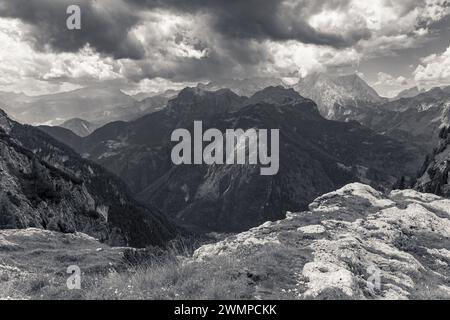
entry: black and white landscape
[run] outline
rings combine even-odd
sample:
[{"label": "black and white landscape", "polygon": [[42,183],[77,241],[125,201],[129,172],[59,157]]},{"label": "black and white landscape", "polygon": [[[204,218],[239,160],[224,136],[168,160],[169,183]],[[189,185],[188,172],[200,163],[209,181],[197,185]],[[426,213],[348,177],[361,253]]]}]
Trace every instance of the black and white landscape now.
[{"label": "black and white landscape", "polygon": [[[345,0],[192,1],[112,0],[0,0],[0,299],[168,299],[173,300],[220,299],[450,299],[450,3],[438,0],[375,1]],[[231,145],[233,155],[242,151],[247,157],[245,163],[207,162],[206,152],[213,139],[192,143],[193,164],[177,164],[173,159],[174,133],[181,129],[195,139],[199,122],[206,133],[279,131],[279,139],[262,142],[258,135],[258,156],[266,146],[277,166],[275,174],[260,174],[267,163],[251,162],[251,138]],[[195,160],[199,149],[201,161]]]}]

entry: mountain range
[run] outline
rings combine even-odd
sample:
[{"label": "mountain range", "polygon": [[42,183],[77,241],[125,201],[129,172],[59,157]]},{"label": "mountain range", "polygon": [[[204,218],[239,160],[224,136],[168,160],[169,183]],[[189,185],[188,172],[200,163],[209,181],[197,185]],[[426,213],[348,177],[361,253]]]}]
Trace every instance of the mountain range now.
[{"label": "mountain range", "polygon": [[437,144],[439,139],[439,132],[443,126],[450,126],[450,87],[435,88],[413,97],[400,99],[379,104],[373,104],[364,109],[350,108],[348,113],[337,119],[343,121],[355,120],[379,133],[387,135],[403,141],[411,143],[422,149],[422,154],[424,155],[431,151]]},{"label": "mountain range", "polygon": [[[214,231],[227,232],[242,231],[265,221],[282,218],[285,212],[304,208],[315,197],[355,181],[366,183],[380,189],[389,189],[401,177],[414,178],[423,158],[437,139],[437,133],[448,118],[448,88],[438,88],[407,98],[391,101],[381,97],[357,75],[335,76],[317,74],[301,80],[293,89],[283,85],[265,87],[246,98],[234,92],[239,85],[249,94],[274,79],[229,80],[184,89],[171,99],[172,91],[133,101],[134,111],[126,115],[116,111],[124,108],[116,107],[115,114],[129,121],[112,121],[103,126],[80,118],[74,118],[64,122],[60,127],[39,126],[41,130],[69,146],[84,158],[97,163],[120,177],[140,201],[163,212],[183,226],[202,232]],[[258,165],[231,166],[219,165],[174,166],[170,159],[170,151],[173,146],[169,136],[176,128],[185,128],[192,132],[193,121],[203,121],[204,129],[213,128],[226,129],[275,128],[281,131],[281,161],[279,174],[274,177],[260,177]],[[76,92],[60,94],[79,98],[89,89],[80,89]],[[318,100],[319,104],[300,95],[298,90]],[[236,89],[206,90],[227,85]],[[127,95],[115,92],[122,98]]]},{"label": "mountain range", "polygon": [[99,85],[95,86],[82,88],[71,91],[38,96],[27,96],[23,94],[5,93],[0,93],[0,104],[7,113],[15,120],[21,123],[35,125],[60,125],[68,121],[75,119],[81,119],[89,122],[97,127],[113,121],[122,120],[126,121],[136,119],[144,115],[161,109],[166,106],[167,102],[172,96],[173,92],[167,92],[152,96],[139,101],[117,89],[112,88],[105,86]]},{"label": "mountain range", "polygon": [[[280,87],[270,87],[256,93],[250,98],[242,97],[227,89],[211,92],[197,87],[183,89],[177,98],[171,100],[165,109],[130,122],[116,122],[103,126],[85,138],[74,138],[70,132],[55,128],[43,127],[46,132],[65,143],[84,156],[114,172],[123,179],[144,203],[153,204],[183,225],[199,231],[242,231],[265,221],[282,218],[286,210],[296,210],[306,207],[310,201],[319,195],[354,181],[361,181],[382,188],[387,188],[402,175],[414,175],[422,159],[418,159],[416,149],[386,136],[379,135],[355,122],[339,122],[322,118],[314,101],[302,97],[293,90]],[[202,120],[204,128],[217,128],[221,130],[228,128],[273,128],[280,129],[280,170],[277,176],[269,177],[260,176],[258,166],[252,165],[233,166],[219,165],[174,166],[170,159],[171,142],[170,135],[176,128],[185,128],[192,132],[194,120]]]},{"label": "mountain range", "polygon": [[265,88],[271,86],[287,86],[282,80],[278,78],[264,77],[253,77],[255,78],[239,79],[221,79],[217,80],[204,84],[202,83],[198,84],[197,88],[209,91],[216,91],[222,89],[228,89],[232,91],[238,95],[248,97]]}]

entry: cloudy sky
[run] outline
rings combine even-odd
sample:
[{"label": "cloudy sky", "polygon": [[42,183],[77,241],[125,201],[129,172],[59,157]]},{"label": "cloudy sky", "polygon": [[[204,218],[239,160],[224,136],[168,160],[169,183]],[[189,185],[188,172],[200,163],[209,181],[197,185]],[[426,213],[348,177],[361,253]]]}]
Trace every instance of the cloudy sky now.
[{"label": "cloudy sky", "polygon": [[[403,89],[417,85],[424,88],[435,86],[450,85],[450,0],[169,0],[0,0],[0,90],[22,92],[32,95],[66,90],[101,83],[119,87],[131,93],[142,91],[158,91],[164,88],[177,88],[220,78],[245,78],[255,76],[280,77],[289,81],[317,72],[342,73],[357,72],[383,95],[391,96]],[[81,9],[81,30],[68,30],[66,25],[68,5],[78,5]]]}]

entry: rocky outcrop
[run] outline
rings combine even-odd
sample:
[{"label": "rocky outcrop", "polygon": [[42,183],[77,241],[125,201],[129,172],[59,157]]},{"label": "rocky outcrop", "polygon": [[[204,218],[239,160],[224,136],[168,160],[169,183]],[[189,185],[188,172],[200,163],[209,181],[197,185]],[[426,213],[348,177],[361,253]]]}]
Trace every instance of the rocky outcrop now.
[{"label": "rocky outcrop", "polygon": [[428,155],[419,173],[417,180],[415,181],[414,188],[419,191],[433,193],[445,197],[450,198],[450,127],[443,127],[439,133],[440,141],[439,146],[434,150],[432,154]]},{"label": "rocky outcrop", "polygon": [[176,235],[179,229],[157,210],[148,208],[134,200],[124,183],[119,179],[96,164],[82,158],[71,149],[36,128],[21,125],[9,119],[4,112],[0,112],[0,229],[17,229],[33,227],[68,233],[83,232],[105,242],[115,245],[128,245],[141,247],[152,244],[161,245]]},{"label": "rocky outcrop", "polygon": [[[281,297],[298,299],[450,299],[450,200],[411,190],[395,191],[383,194],[366,185],[354,183],[320,197],[310,204],[309,211],[289,214],[285,220],[269,222],[243,233],[228,238],[220,242],[201,247],[194,254],[194,259],[205,261],[219,257],[229,257],[231,261],[237,261],[248,267],[245,271],[254,284],[257,298]],[[271,260],[264,259],[264,255],[271,255]]]}]

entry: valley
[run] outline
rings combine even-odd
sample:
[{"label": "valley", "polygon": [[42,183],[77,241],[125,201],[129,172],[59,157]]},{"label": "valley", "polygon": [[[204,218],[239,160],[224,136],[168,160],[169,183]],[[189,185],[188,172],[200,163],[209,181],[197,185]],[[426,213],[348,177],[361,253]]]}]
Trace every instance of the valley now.
[{"label": "valley", "polygon": [[[112,171],[124,180],[141,201],[150,204],[167,213],[182,225],[196,231],[216,231],[221,232],[242,231],[269,220],[282,218],[285,212],[304,208],[316,197],[351,182],[362,181],[378,188],[389,188],[402,176],[413,176],[423,160],[416,148],[399,142],[386,136],[379,135],[355,122],[340,122],[323,119],[314,102],[301,96],[293,90],[275,86],[257,93],[248,100],[224,89],[212,93],[194,87],[182,90],[177,98],[170,101],[166,109],[131,122],[117,122],[106,125],[85,138],[73,140],[53,128],[43,128],[48,134],[68,144],[76,151]],[[230,166],[226,165],[173,165],[170,160],[170,153],[175,144],[170,141],[172,130],[183,128],[194,134],[193,122],[203,120],[203,129],[216,128],[224,132],[227,127],[236,129],[267,128],[280,130],[280,168],[277,176],[259,176],[259,165]]]}]

